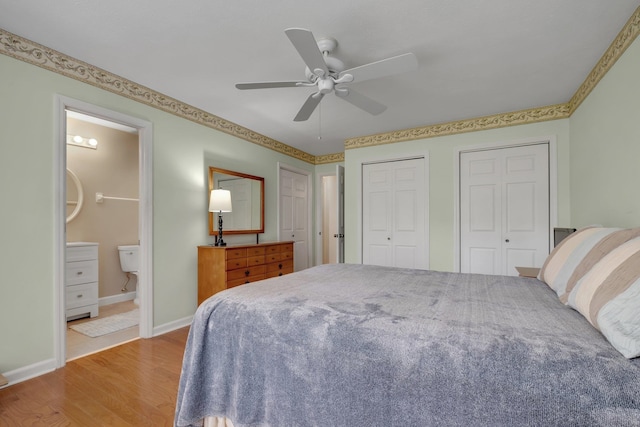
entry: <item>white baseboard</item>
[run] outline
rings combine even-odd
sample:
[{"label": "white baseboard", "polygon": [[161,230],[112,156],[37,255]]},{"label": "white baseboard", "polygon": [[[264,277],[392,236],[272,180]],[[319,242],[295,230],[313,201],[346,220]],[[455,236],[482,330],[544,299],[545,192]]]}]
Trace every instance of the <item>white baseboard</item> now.
[{"label": "white baseboard", "polygon": [[39,362],[10,371],[2,373],[8,381],[8,383],[5,387],[34,378],[41,375],[54,371],[56,368],[56,363],[55,359],[49,359]]},{"label": "white baseboard", "polygon": [[99,298],[99,305],[100,307],[130,300],[134,300],[136,296],[136,291],[132,292],[129,292],[116,295]]},{"label": "white baseboard", "polygon": [[[53,371],[56,369],[56,363],[55,359],[48,359],[15,370],[2,373],[8,381],[8,384],[4,386],[0,386],[0,389],[21,382],[28,380]],[[193,319],[193,315],[191,315],[153,328],[153,336],[157,336],[188,326],[190,326]],[[131,292],[131,298],[127,298],[132,300],[135,295],[135,292]],[[99,305],[109,305],[107,304],[102,304],[102,300]]]},{"label": "white baseboard", "polygon": [[156,326],[153,329],[153,337],[160,335],[182,328],[188,326],[190,326],[193,319],[193,315],[184,318],[173,321],[162,325]]}]

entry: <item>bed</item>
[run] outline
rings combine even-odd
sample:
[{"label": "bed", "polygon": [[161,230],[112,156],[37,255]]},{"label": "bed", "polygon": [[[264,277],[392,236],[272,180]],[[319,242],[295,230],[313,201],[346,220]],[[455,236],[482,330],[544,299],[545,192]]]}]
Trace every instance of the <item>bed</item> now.
[{"label": "bed", "polygon": [[[194,317],[184,357],[175,416],[175,426],[423,426],[576,425],[629,426],[640,425],[640,358],[639,321],[640,272],[635,254],[640,254],[640,238],[624,229],[607,229],[600,234],[577,231],[572,244],[558,245],[542,268],[540,279],[452,273],[349,264],[323,265],[281,277],[241,286],[218,293],[201,304]],[[618,327],[628,332],[621,344],[610,332],[603,316],[595,315],[589,303],[584,314],[585,294],[602,297],[593,281],[610,282],[613,271],[620,291],[608,292]],[[624,246],[624,274],[612,266],[611,255]],[[596,297],[601,312],[610,306]]]}]

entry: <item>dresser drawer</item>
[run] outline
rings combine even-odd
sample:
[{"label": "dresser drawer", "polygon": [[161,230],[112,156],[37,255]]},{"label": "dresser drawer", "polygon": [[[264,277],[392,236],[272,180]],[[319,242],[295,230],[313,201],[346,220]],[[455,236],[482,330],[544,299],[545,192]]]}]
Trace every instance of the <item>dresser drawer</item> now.
[{"label": "dresser drawer", "polygon": [[266,278],[265,274],[258,274],[260,275],[256,275],[244,278],[232,280],[228,280],[227,283],[227,288],[230,288],[245,284],[256,282],[262,280]]},{"label": "dresser drawer", "polygon": [[83,283],[96,282],[98,281],[98,268],[96,260],[87,261],[66,262],[66,285],[74,285]]},{"label": "dresser drawer", "polygon": [[265,262],[267,263],[271,263],[276,262],[281,260],[281,253],[277,252],[278,253],[270,253],[266,255],[266,259]]},{"label": "dresser drawer", "polygon": [[72,309],[78,307],[94,304],[98,301],[98,282],[88,283],[77,285],[71,285],[66,287],[66,309]]},{"label": "dresser drawer", "polygon": [[246,258],[247,254],[247,250],[244,248],[230,248],[225,251],[226,260],[229,260],[241,258]]},{"label": "dresser drawer", "polygon": [[293,254],[293,243],[288,243],[280,245],[280,252],[288,252],[292,254]]},{"label": "dresser drawer", "polygon": [[262,255],[262,257],[265,253],[265,249],[264,247],[256,246],[257,247],[253,247],[247,248],[247,256],[250,257],[258,256]]},{"label": "dresser drawer", "polygon": [[245,258],[231,259],[226,261],[226,265],[225,270],[228,271],[247,267],[247,261],[246,256]]},{"label": "dresser drawer", "polygon": [[266,253],[269,254],[279,253],[281,245],[270,245],[265,247]]},{"label": "dresser drawer", "polygon": [[257,255],[259,256],[255,256],[247,257],[247,265],[248,267],[261,265],[265,264],[265,255]]},{"label": "dresser drawer", "polygon": [[252,276],[260,275],[264,275],[266,271],[266,265],[260,265],[262,266],[247,267],[247,268],[232,270],[227,272],[227,281],[240,279],[243,278],[248,278]]},{"label": "dresser drawer", "polygon": [[280,275],[279,273],[286,274],[293,272],[293,260],[285,260],[280,262],[272,263],[267,265],[267,277],[272,277]]},{"label": "dresser drawer", "polygon": [[67,246],[66,251],[66,262],[72,262],[90,260],[98,260],[98,245],[84,245],[82,246]]}]

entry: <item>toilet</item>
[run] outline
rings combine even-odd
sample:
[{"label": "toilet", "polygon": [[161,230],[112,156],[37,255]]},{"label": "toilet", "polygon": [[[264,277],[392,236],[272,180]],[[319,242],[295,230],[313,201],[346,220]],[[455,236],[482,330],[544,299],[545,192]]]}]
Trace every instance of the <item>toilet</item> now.
[{"label": "toilet", "polygon": [[139,245],[123,245],[118,247],[120,263],[122,271],[126,273],[127,277],[127,280],[122,290],[125,291],[128,284],[131,279],[131,275],[134,275],[136,279],[136,296],[134,302],[137,306],[139,302],[137,291],[139,263]]}]

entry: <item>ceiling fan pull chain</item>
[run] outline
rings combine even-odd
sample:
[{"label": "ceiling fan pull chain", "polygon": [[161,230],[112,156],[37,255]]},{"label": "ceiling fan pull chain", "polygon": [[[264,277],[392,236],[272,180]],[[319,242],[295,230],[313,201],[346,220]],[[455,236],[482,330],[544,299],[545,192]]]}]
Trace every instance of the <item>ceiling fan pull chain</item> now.
[{"label": "ceiling fan pull chain", "polygon": [[318,105],[318,115],[319,119],[318,136],[318,140],[320,140],[322,139],[321,130],[321,114],[322,106],[320,105]]}]

